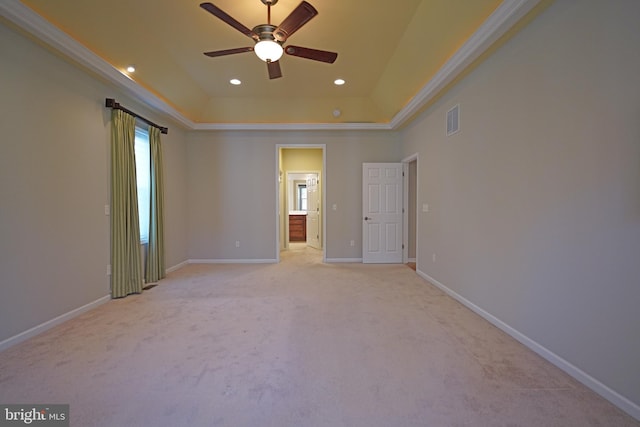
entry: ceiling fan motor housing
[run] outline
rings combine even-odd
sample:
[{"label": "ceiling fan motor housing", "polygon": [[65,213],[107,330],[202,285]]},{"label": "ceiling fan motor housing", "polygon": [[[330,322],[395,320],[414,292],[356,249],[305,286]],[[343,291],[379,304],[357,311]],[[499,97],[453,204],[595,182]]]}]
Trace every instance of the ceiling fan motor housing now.
[{"label": "ceiling fan motor housing", "polygon": [[258,36],[258,41],[272,41],[277,42],[277,41],[273,34],[275,29],[278,27],[268,24],[262,24],[254,27],[252,31]]}]

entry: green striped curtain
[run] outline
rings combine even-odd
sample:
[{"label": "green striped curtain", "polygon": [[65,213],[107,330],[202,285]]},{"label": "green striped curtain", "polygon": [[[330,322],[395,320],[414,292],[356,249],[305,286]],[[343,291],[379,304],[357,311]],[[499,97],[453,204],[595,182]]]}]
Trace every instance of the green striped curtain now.
[{"label": "green striped curtain", "polygon": [[163,177],[163,169],[162,150],[160,136],[160,130],[152,125],[149,129],[149,139],[151,164],[150,209],[149,229],[148,248],[146,261],[145,278],[146,283],[156,282],[165,277],[164,240],[164,205],[163,194],[164,190]]},{"label": "green striped curtain", "polygon": [[111,261],[112,266],[111,277],[111,292],[112,298],[120,298],[130,294],[142,292],[143,283],[137,195],[136,169],[134,144],[135,138],[135,118],[122,110],[112,109],[111,166]]}]

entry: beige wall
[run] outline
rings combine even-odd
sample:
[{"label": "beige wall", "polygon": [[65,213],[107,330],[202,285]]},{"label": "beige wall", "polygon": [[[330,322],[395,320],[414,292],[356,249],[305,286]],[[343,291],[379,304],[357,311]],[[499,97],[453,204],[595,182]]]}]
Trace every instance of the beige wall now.
[{"label": "beige wall", "polygon": [[321,171],[323,167],[322,148],[298,148],[287,147],[283,148],[282,147],[283,155],[282,161],[286,171],[292,172],[299,171]]},{"label": "beige wall", "polygon": [[[0,80],[2,99],[0,110],[0,287],[0,342],[110,294],[106,267],[110,263],[109,217],[105,215],[105,205],[109,203],[109,171],[110,111],[104,107],[105,97],[115,97],[125,105],[144,114],[149,112],[129,100],[123,95],[0,24]],[[171,128],[169,135],[163,136],[167,189],[165,197],[167,205],[167,262],[170,266],[186,260],[186,148],[182,130]]]},{"label": "beige wall", "polygon": [[[430,213],[419,212],[418,269],[594,379],[601,392],[608,387],[621,396],[617,403],[633,401],[637,415],[640,402],[640,334],[640,261],[640,62],[639,1],[557,1],[539,17],[402,132],[404,156],[419,152],[419,183],[418,206],[428,202]],[[446,110],[459,103],[461,132],[448,138],[444,135]]]},{"label": "beige wall", "polygon": [[[165,247],[166,269],[174,268],[187,260],[188,246],[187,226],[188,216],[188,195],[187,191],[188,181],[188,163],[186,139],[186,133],[177,126],[172,126],[167,135],[162,135],[164,171],[165,199]],[[162,118],[157,121],[163,123]]]},{"label": "beige wall", "polygon": [[[361,163],[366,162],[399,161],[398,135],[390,132],[194,132],[189,135],[189,258],[204,260],[244,260],[265,261],[277,259],[276,236],[276,168],[277,148],[279,144],[291,144],[326,145],[327,166],[324,179],[327,205],[326,255],[328,259],[361,258]],[[349,246],[349,240],[356,240],[356,247]],[[235,241],[240,241],[240,248],[235,247]],[[337,205],[337,211],[331,209],[333,204]]]}]

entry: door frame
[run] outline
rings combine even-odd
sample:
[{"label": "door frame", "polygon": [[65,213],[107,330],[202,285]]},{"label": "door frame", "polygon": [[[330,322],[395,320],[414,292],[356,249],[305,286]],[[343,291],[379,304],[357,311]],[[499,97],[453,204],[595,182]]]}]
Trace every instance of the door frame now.
[{"label": "door frame", "polygon": [[326,144],[276,144],[275,155],[275,178],[276,200],[276,225],[275,229],[276,237],[276,262],[280,263],[280,252],[281,238],[280,240],[282,216],[280,201],[281,196],[280,187],[280,181],[287,178],[280,175],[280,153],[281,149],[321,149],[322,153],[322,169],[320,172],[320,179],[322,179],[322,192],[321,196],[322,216],[322,261],[326,263],[327,234],[326,217],[327,219],[326,202],[327,189],[326,160]]}]

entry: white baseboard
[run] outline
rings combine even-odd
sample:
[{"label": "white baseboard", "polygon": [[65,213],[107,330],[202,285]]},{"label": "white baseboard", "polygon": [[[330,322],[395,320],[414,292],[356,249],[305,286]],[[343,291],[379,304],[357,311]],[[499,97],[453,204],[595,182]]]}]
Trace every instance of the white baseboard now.
[{"label": "white baseboard", "polygon": [[189,259],[187,264],[260,264],[277,263],[277,259]]},{"label": "white baseboard", "polygon": [[362,263],[362,258],[329,258],[325,259],[326,264],[327,263]]},{"label": "white baseboard", "polygon": [[[190,259],[166,270],[167,273],[175,271],[190,264],[257,264],[278,263],[278,260],[274,259]],[[327,258],[322,262],[329,263],[362,263],[362,258]]]},{"label": "white baseboard", "polygon": [[273,259],[189,259],[165,270],[167,274],[178,270],[188,265],[193,264],[258,264],[277,263],[277,260]]},{"label": "white baseboard", "polygon": [[167,274],[178,270],[188,265],[189,263],[188,259],[187,261],[184,261],[176,265],[165,270],[166,275]]},{"label": "white baseboard", "polygon": [[60,324],[107,302],[112,298],[109,294],[94,301],[84,305],[52,319],[0,342],[0,352],[10,347],[37,335]]},{"label": "white baseboard", "polygon": [[426,280],[482,317],[542,357],[574,378],[636,419],[640,420],[640,405],[633,402],[591,376],[577,367],[515,329],[481,308],[425,273],[418,270],[417,273]]}]

